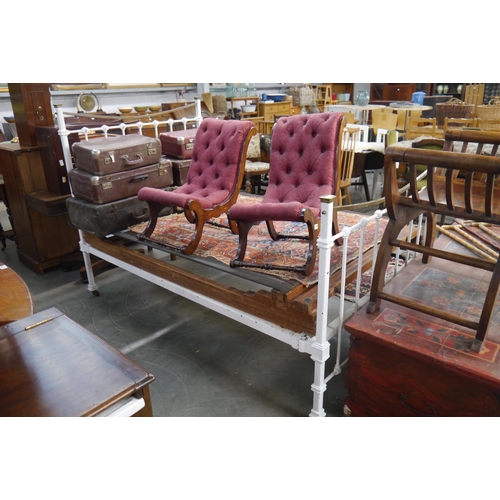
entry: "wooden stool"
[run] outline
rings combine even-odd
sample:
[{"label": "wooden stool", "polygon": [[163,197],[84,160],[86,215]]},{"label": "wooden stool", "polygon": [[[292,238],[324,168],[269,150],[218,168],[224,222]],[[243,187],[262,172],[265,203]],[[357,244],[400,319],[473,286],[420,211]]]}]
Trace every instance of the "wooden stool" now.
[{"label": "wooden stool", "polygon": [[332,91],[330,86],[328,85],[318,85],[316,88],[316,103],[317,105],[321,105],[332,104]]}]

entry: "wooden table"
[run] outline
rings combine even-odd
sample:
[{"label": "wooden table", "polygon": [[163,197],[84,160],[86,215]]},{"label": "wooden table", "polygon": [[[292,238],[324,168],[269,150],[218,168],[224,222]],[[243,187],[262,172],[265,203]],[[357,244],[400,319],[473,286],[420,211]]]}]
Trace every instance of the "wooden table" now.
[{"label": "wooden table", "polygon": [[34,310],[32,297],[26,284],[17,273],[7,266],[0,262],[0,326],[33,314]]},{"label": "wooden table", "polygon": [[20,417],[61,416],[67,417],[74,416],[152,416],[152,409],[148,386],[156,377],[55,308],[52,308],[0,327],[0,416]]},{"label": "wooden table", "polygon": [[[480,354],[470,350],[475,332],[466,328],[383,300],[380,309],[372,314],[367,314],[365,305],[344,327],[352,335],[346,381],[348,396],[345,401],[344,414],[351,416],[500,416],[500,329],[493,324]],[[475,270],[471,277],[470,267],[434,258],[425,266],[419,258],[408,265],[385,287],[388,292],[402,295],[413,300],[431,302],[446,310],[468,317],[478,315],[478,304],[484,299],[486,271]],[[443,234],[437,239],[435,247],[450,249],[459,253],[469,252]],[[498,304],[492,321],[500,325],[500,312]]]},{"label": "wooden table", "polygon": [[373,104],[363,105],[365,106],[359,105],[344,105],[338,104],[340,105],[334,105],[329,107],[330,110],[335,111],[335,107],[337,106],[347,111],[361,111],[361,124],[364,125],[368,124],[368,120],[369,112],[376,109],[381,109],[387,107],[384,105]]}]

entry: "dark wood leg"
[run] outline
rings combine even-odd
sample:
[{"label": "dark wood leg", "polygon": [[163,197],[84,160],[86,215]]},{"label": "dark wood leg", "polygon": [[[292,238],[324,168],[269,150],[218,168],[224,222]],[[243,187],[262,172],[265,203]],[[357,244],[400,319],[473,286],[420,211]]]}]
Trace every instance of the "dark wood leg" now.
[{"label": "dark wood leg", "polygon": [[230,266],[234,268],[235,267],[242,267],[247,247],[248,236],[249,230],[256,224],[252,223],[249,223],[238,220],[237,222],[239,239],[239,243],[237,255],[235,258],[230,261]]},{"label": "dark wood leg", "polygon": [[500,258],[496,263],[488,289],[479,321],[479,325],[471,349],[476,352],[479,352],[481,348],[491,321],[491,317],[494,309],[498,294],[500,285]]}]

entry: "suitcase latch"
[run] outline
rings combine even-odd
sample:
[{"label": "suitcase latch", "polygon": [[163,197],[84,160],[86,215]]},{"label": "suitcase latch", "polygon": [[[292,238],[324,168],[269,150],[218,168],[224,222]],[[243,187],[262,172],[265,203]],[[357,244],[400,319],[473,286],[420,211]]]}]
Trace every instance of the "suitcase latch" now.
[{"label": "suitcase latch", "polygon": [[104,164],[108,164],[113,163],[115,162],[114,153],[115,152],[109,152],[109,157],[105,158],[104,160]]},{"label": "suitcase latch", "polygon": [[157,149],[155,148],[149,148],[148,151],[148,155],[156,155],[157,151]]}]

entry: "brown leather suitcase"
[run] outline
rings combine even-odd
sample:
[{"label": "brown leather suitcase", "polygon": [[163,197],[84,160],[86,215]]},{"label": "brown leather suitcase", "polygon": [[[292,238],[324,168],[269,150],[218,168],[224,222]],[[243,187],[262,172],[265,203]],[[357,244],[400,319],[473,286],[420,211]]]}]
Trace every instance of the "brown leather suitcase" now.
[{"label": "brown leather suitcase", "polygon": [[173,178],[173,182],[175,186],[179,186],[183,185],[186,181],[189,167],[191,163],[191,160],[181,160],[173,158],[167,158],[172,162]]},{"label": "brown leather suitcase", "polygon": [[[95,235],[100,238],[121,231],[128,229],[132,225],[149,220],[150,213],[148,203],[144,201],[140,201],[137,196],[133,196],[124,199],[102,204],[97,204],[75,197],[71,197],[66,200],[67,210],[70,224],[76,228]],[[160,214],[160,216],[169,215],[172,211],[172,207],[167,207]],[[175,186],[165,188],[166,191],[176,190]]]},{"label": "brown leather suitcase", "polygon": [[69,178],[73,194],[75,196],[97,204],[102,204],[137,195],[138,191],[143,187],[163,188],[172,185],[173,181],[172,166],[170,161],[162,159],[161,162],[127,171],[124,171],[101,176],[94,175],[90,173],[77,168],[73,169],[69,172]]},{"label": "brown leather suitcase", "polygon": [[161,144],[159,139],[144,136],[137,134],[129,134],[122,136],[117,136],[80,142],[73,144],[72,149],[76,168],[97,175],[105,175],[130,170],[157,163],[161,160]]},{"label": "brown leather suitcase", "polygon": [[192,158],[192,153],[196,134],[198,129],[195,128],[191,129],[161,133],[160,136],[162,154],[171,157],[183,160]]}]

